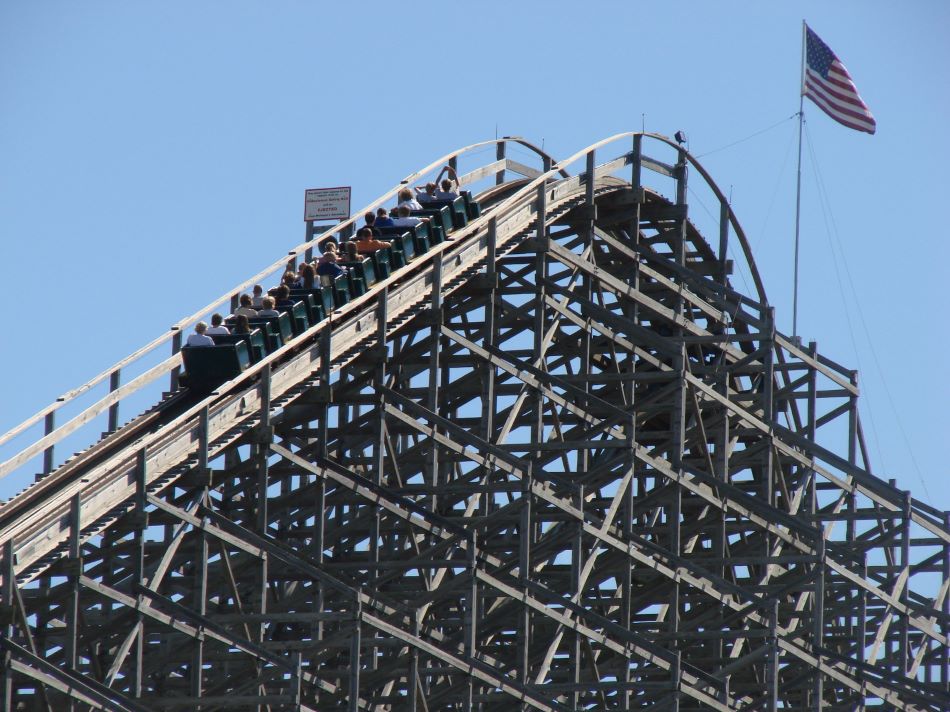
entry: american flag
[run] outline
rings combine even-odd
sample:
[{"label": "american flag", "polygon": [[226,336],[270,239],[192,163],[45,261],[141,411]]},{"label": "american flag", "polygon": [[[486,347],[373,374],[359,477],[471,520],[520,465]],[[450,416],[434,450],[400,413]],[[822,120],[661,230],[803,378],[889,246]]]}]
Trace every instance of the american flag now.
[{"label": "american flag", "polygon": [[876,129],[876,122],[867,106],[861,98],[854,83],[845,67],[833,52],[811,29],[806,26],[806,61],[804,85],[804,94],[826,113],[841,124],[856,130],[874,134]]}]

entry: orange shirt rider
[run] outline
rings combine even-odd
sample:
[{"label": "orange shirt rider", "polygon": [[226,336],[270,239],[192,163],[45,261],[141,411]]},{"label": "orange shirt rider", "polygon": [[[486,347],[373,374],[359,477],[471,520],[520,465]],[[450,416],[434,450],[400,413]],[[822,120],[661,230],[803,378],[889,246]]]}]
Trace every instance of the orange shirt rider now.
[{"label": "orange shirt rider", "polygon": [[390,247],[391,243],[387,241],[379,240],[375,239],[371,228],[364,227],[357,230],[356,241],[357,251],[361,254],[372,254],[378,250]]}]

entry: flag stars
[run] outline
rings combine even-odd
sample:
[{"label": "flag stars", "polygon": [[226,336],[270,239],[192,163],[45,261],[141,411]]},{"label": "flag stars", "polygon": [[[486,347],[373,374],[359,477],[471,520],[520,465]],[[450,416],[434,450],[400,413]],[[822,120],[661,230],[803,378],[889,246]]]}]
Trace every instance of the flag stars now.
[{"label": "flag stars", "polygon": [[803,93],[828,115],[841,124],[853,129],[873,134],[876,129],[876,123],[869,109],[860,96],[854,83],[846,69],[830,48],[806,25],[805,70],[805,78]]}]

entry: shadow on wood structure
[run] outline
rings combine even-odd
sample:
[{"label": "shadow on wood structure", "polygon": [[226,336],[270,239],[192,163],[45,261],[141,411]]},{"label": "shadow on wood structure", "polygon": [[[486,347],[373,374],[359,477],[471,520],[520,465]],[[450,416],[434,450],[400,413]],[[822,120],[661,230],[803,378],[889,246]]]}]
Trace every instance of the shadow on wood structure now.
[{"label": "shadow on wood structure", "polygon": [[[722,193],[685,149],[659,135],[623,133],[558,163],[524,141],[506,138],[459,150],[406,179],[415,183],[449,161],[481,201],[482,216],[203,400],[171,397],[120,427],[118,403],[178,380],[180,335],[200,313],[156,341],[165,354],[121,386],[122,362],[27,422],[44,431],[0,468],[1,477],[42,465],[43,475],[0,507],[0,707],[13,710],[521,710],[948,709],[950,538],[947,516],[872,474],[857,410],[857,374],[779,332],[744,236]],[[52,449],[86,425],[108,418],[102,439],[60,464]],[[54,415],[108,376],[108,392],[60,428]],[[294,258],[308,254],[322,236],[352,234],[351,219],[294,248]],[[261,274],[221,298],[225,306]]]}]

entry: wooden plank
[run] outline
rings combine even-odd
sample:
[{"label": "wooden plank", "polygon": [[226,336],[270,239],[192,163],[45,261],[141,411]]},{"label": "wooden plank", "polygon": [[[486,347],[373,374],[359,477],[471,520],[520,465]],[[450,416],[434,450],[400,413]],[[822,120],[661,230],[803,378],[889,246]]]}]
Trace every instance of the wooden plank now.
[{"label": "wooden plank", "polygon": [[97,417],[127,396],[170,372],[174,368],[181,364],[181,354],[178,353],[158,364],[118,389],[113,391],[63,425],[57,428],[0,465],[0,479],[30,460],[48,447],[57,443]]}]

